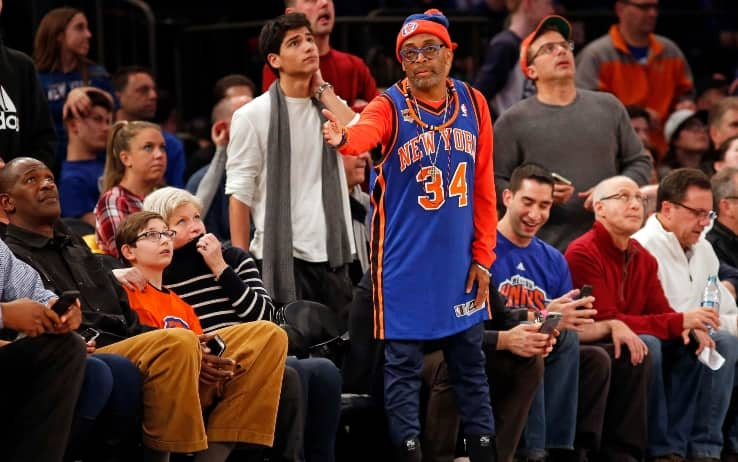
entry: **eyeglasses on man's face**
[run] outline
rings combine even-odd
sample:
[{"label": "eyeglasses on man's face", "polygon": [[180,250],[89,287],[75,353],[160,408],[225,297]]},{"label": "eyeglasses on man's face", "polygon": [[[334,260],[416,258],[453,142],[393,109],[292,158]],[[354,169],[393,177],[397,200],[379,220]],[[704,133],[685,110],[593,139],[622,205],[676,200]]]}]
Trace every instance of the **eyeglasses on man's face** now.
[{"label": "eyeglasses on man's face", "polygon": [[691,207],[679,202],[673,201],[668,201],[688,211],[696,218],[702,220],[707,219],[713,220],[717,215],[715,211],[711,210],[698,209]]},{"label": "eyeglasses on man's face", "polygon": [[560,48],[564,50],[573,52],[575,46],[573,41],[569,40],[563,40],[565,41],[548,42],[543,44],[539,46],[537,50],[529,59],[528,64],[532,63],[536,58],[542,55],[549,55],[553,54]]},{"label": "eyeglasses on man's face", "polygon": [[414,48],[410,47],[401,49],[399,53],[405,62],[410,63],[416,63],[421,54],[427,59],[430,60],[437,58],[441,49],[446,46],[443,44],[436,44],[434,45],[429,45],[418,48]]},{"label": "eyeglasses on man's face", "polygon": [[147,231],[140,234],[136,237],[136,241],[141,240],[146,240],[152,242],[158,242],[165,237],[169,239],[173,239],[176,235],[176,231],[172,230],[159,231],[151,230],[152,231]]},{"label": "eyeglasses on man's face", "polygon": [[604,197],[599,200],[601,201],[610,200],[614,200],[619,202],[625,205],[629,204],[633,201],[639,204],[645,208],[648,202],[647,197],[641,194],[615,193],[609,196]]}]

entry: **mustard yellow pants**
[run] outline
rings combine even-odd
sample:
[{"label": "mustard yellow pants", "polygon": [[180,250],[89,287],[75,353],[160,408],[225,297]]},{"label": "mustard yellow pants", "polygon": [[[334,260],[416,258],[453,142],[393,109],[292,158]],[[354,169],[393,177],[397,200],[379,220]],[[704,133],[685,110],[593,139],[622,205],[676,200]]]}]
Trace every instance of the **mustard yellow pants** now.
[{"label": "mustard yellow pants", "polygon": [[[97,352],[119,354],[133,361],[143,376],[143,441],[146,446],[160,451],[175,452],[194,452],[206,449],[208,440],[215,442],[239,442],[272,446],[287,347],[287,337],[283,330],[271,322],[258,321],[225,328],[217,331],[227,344],[224,356],[234,360],[238,366],[232,379],[214,386],[199,384],[201,352],[197,336],[187,329],[165,329],[148,332],[102,348]],[[206,430],[202,412],[203,407],[212,407]]]}]

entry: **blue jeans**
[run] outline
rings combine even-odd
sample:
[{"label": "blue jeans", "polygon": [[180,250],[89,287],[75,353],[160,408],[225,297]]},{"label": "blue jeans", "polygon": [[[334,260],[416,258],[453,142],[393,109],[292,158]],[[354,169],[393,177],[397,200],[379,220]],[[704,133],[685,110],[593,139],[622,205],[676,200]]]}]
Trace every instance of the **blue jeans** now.
[{"label": "blue jeans", "polygon": [[717,350],[727,361],[717,372],[705,367],[706,371],[699,391],[695,413],[695,421],[690,440],[688,450],[689,457],[720,458],[723,445],[723,438],[722,427],[730,403],[732,391],[735,385],[736,367],[738,360],[738,338],[724,331],[718,331],[713,334]]},{"label": "blue jeans", "polygon": [[693,353],[686,349],[681,339],[664,341],[650,335],[640,335],[641,339],[646,343],[651,360],[652,370],[648,396],[648,442],[647,453],[648,457],[659,457],[674,454],[682,457],[686,457],[689,438],[693,427],[697,400],[695,398],[698,394],[702,379],[708,369],[700,364]]},{"label": "blue jeans", "polygon": [[304,453],[306,462],[333,462],[335,458],[335,439],[338,427],[340,415],[342,381],[339,369],[329,360],[324,358],[314,358],[298,359],[294,357],[288,357],[286,364],[297,371],[302,384],[306,419],[304,441]]},{"label": "blue jeans", "polygon": [[[449,381],[455,392],[458,409],[464,425],[465,435],[494,435],[495,431],[488,385],[485,368],[486,362],[482,349],[483,323],[479,323],[469,329],[434,342],[441,347],[447,364]],[[423,341],[386,340],[384,351],[385,356],[384,371],[385,407],[389,425],[389,432],[392,443],[398,447],[405,439],[418,437],[420,433],[419,408],[420,392],[422,380],[421,376],[424,356]]]},{"label": "blue jeans", "polygon": [[140,372],[132,362],[123,356],[111,354],[97,354],[87,357],[84,380],[77,404],[77,416],[89,419],[95,419],[105,410],[114,416],[120,416],[131,417],[137,415],[141,405],[141,396],[142,380]]},{"label": "blue jeans", "polygon": [[544,359],[544,378],[537,391],[530,409],[526,426],[520,444],[523,453],[530,458],[540,458],[545,456],[545,448],[573,449],[576,428],[577,414],[580,354],[578,334],[574,331],[564,330],[559,336],[551,354]]}]

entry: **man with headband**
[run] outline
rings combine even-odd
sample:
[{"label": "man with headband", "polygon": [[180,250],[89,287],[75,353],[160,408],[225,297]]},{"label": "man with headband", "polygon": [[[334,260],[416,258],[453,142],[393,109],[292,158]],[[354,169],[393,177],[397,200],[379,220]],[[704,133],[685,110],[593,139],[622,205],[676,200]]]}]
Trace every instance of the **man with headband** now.
[{"label": "man with headband", "polygon": [[392,443],[398,447],[398,461],[420,461],[419,397],[423,352],[430,348],[441,349],[448,364],[449,380],[454,389],[471,462],[496,460],[493,421],[482,344],[484,335],[483,322],[488,317],[489,268],[494,260],[496,213],[492,157],[492,128],[486,97],[463,82],[448,78],[456,44],[450,40],[447,17],[433,9],[407,17],[397,37],[396,55],[407,77],[370,102],[356,122],[345,128],[330,111],[323,111],[328,120],[323,130],[326,141],[345,155],[356,155],[381,144],[381,158],[375,159],[372,199],[371,243],[372,247],[371,270],[374,305],[374,336],[385,341],[385,403]]}]

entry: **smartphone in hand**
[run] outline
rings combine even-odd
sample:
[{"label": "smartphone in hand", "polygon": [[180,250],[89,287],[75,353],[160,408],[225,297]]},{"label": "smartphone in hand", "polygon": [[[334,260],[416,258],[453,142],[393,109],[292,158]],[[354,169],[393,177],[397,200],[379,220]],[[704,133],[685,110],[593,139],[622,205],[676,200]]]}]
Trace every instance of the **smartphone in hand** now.
[{"label": "smartphone in hand", "polygon": [[206,342],[206,346],[209,348],[211,354],[215,356],[221,357],[226,349],[226,344],[224,340],[220,336],[216,334],[213,338]]},{"label": "smartphone in hand", "polygon": [[88,343],[94,340],[100,336],[100,332],[98,330],[91,328],[87,328],[77,333],[84,339],[85,343]]},{"label": "smartphone in hand", "polygon": [[551,335],[554,331],[558,325],[562,317],[561,313],[555,312],[551,312],[546,315],[546,317],[539,330],[540,333]]},{"label": "smartphone in hand", "polygon": [[61,296],[52,307],[52,309],[57,315],[61,317],[68,311],[70,306],[76,301],[80,294],[80,292],[76,290],[69,290],[63,292]]},{"label": "smartphone in hand", "polygon": [[[580,293],[577,299],[581,299],[592,295],[592,286],[590,285],[583,285],[580,290]],[[580,306],[575,309],[580,310],[586,309],[584,306]]]},{"label": "smartphone in hand", "polygon": [[552,172],[551,175],[556,182],[561,183],[567,185],[573,185],[572,181],[555,172]]}]

